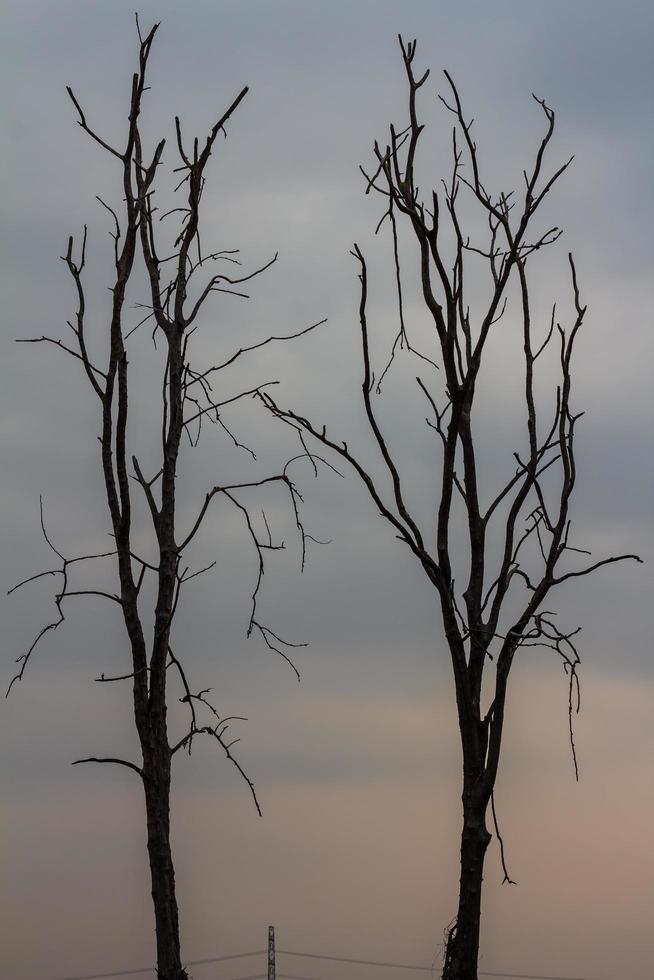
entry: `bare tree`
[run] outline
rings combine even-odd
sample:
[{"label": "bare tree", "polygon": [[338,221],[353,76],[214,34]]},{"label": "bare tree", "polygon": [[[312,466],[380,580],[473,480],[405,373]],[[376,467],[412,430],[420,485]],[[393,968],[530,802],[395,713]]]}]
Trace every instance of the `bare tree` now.
[{"label": "bare tree", "polygon": [[[132,82],[125,147],[115,147],[94,128],[72,90],[68,89],[81,129],[117,162],[122,202],[118,210],[98,198],[111,217],[115,267],[111,315],[103,339],[87,336],[87,300],[84,282],[87,236],[86,227],[77,249],[71,235],[63,258],[77,295],[76,315],[70,322],[71,343],[43,335],[23,342],[54,344],[79,361],[99,406],[101,421],[101,464],[115,546],[107,552],[68,557],[53,544],[41,511],[42,534],[57,560],[55,567],[24,580],[16,589],[45,575],[60,575],[55,621],[46,625],[18,661],[19,668],[9,687],[22,678],[39,641],[62,624],[68,599],[74,596],[103,597],[121,609],[133,667],[126,675],[97,677],[100,682],[132,681],[134,718],[142,757],[140,764],[121,758],[84,758],[76,761],[116,764],[135,773],[142,782],[145,796],[148,848],[156,929],[158,976],[162,980],[181,980],[187,976],[182,966],[170,829],[171,760],[182,749],[190,753],[195,737],[210,736],[245,781],[260,813],[254,786],[233,753],[229,725],[235,719],[219,713],[209,698],[210,689],[194,691],[172,632],[183,586],[213,566],[191,571],[186,558],[215,497],[228,500],[249,541],[256,561],[248,635],[255,631],[267,646],[289,661],[289,644],[257,617],[257,598],[263,575],[265,551],[284,547],[274,542],[264,513],[255,520],[243,498],[243,490],[276,487],[288,495],[304,561],[305,535],[298,508],[301,498],[289,474],[289,461],[279,472],[246,482],[221,481],[208,490],[189,528],[179,528],[176,483],[183,436],[196,446],[204,419],[219,425],[232,442],[254,456],[235,436],[222,416],[227,407],[263,394],[265,384],[219,399],[212,386],[222,372],[251,351],[291,336],[270,336],[252,345],[240,347],[224,361],[198,369],[191,360],[191,341],[206,303],[216,292],[247,298],[242,286],[273,264],[277,256],[253,272],[241,272],[239,259],[233,249],[204,253],[199,236],[200,209],[208,162],[225,127],[249,90],[244,87],[215,123],[205,140],[185,144],[179,119],[175,118],[179,187],[186,200],[162,215],[155,205],[155,186],[164,155],[164,138],[148,157],[142,145],[140,120],[149,56],[158,25],[143,37],[137,22],[140,61]],[[131,383],[128,368],[128,342],[138,327],[150,322],[154,341],[163,340],[163,356],[153,353],[162,365],[160,396],[161,454],[158,471],[145,475],[136,456],[128,452]],[[74,570],[107,559],[116,560],[119,583],[115,592],[74,586]],[[171,742],[167,719],[169,671],[177,675],[190,721],[186,732]],[[134,544],[133,485],[145,499],[156,560],[138,554]],[[126,289],[137,269],[146,269],[147,313],[135,324],[126,307]],[[173,217],[177,222],[171,254],[160,254],[160,219]],[[142,587],[151,578],[155,589],[154,628],[151,639],[146,638],[144,614],[148,615],[148,590]],[[196,285],[206,267],[231,270],[215,272]],[[314,328],[309,326],[290,335],[296,337]]]},{"label": "bare tree", "polygon": [[[477,980],[483,865],[491,835],[487,826],[489,806],[499,841],[505,881],[510,881],[496,819],[493,796],[500,760],[508,682],[515,655],[525,647],[544,646],[560,657],[568,677],[569,738],[577,771],[571,720],[579,705],[577,630],[564,631],[544,604],[558,588],[607,564],[638,556],[622,555],[595,560],[577,558],[588,553],[571,544],[570,505],[576,479],[574,438],[578,418],[571,404],[571,369],[574,344],[586,314],[571,254],[569,258],[573,306],[571,325],[561,326],[554,307],[543,337],[537,340],[527,275],[534,255],[558,239],[561,230],[532,231],[538,209],[571,160],[546,174],[543,161],[554,130],[555,114],[542,99],[534,99],[545,117],[545,131],[530,167],[524,170],[524,194],[490,192],[481,173],[479,153],[456,86],[446,71],[450,97],[441,100],[453,117],[451,173],[426,199],[419,192],[416,175],[417,154],[424,128],[418,114],[418,93],[430,74],[414,74],[415,43],[400,40],[408,87],[408,124],[400,130],[391,125],[388,145],[374,144],[375,169],[366,176],[366,193],[377,191],[385,200],[384,220],[391,231],[400,323],[390,355],[375,381],[367,316],[368,276],[365,256],[355,243],[353,251],[361,283],[359,313],[363,362],[362,394],[367,424],[376,445],[382,474],[363,465],[350,446],[297,412],[281,408],[268,391],[259,395],[277,416],[347,461],[358,475],[380,513],[417,560],[438,595],[446,643],[453,670],[463,766],[463,822],[460,850],[460,889],[456,917],[447,931],[443,973],[444,980]],[[501,489],[482,500],[479,442],[473,431],[477,387],[490,335],[496,335],[511,299],[517,300],[523,358],[525,449],[514,453],[516,467]],[[374,397],[401,348],[415,356],[424,374],[415,379],[430,414],[426,420],[442,449],[441,481],[435,492],[434,520],[425,525],[410,500],[410,475],[398,462],[400,454],[383,431]],[[407,226],[419,255],[417,286],[432,332],[434,350],[423,351],[407,330],[398,224]],[[558,381],[546,413],[537,395],[536,370],[558,343]],[[463,231],[461,215],[465,208],[469,222],[471,206],[481,212],[487,237],[481,241]],[[477,315],[470,311],[471,282],[479,283],[479,262],[485,267],[486,296]],[[454,566],[467,565],[464,589],[455,586]],[[491,547],[491,528],[501,541],[499,549]],[[463,534],[455,533],[458,518]]]}]

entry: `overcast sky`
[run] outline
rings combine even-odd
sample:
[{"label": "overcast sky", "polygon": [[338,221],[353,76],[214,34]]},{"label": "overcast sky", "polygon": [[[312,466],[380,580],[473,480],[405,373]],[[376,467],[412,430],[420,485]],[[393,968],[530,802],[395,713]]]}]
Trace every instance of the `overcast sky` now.
[{"label": "overcast sky", "polygon": [[[638,551],[650,563],[607,568],[556,598],[563,625],[581,625],[583,708],[575,733],[582,779],[575,785],[567,737],[567,689],[560,663],[533,649],[516,665],[497,800],[514,886],[502,885],[497,846],[488,854],[480,970],[639,980],[651,976],[654,863],[652,604],[652,163],[652,6],[643,0],[519,2],[216,0],[181,3],[142,1],[141,26],[160,19],[143,118],[146,138],[173,137],[172,118],[179,113],[186,133],[203,135],[245,83],[251,87],[210,165],[202,236],[212,248],[239,248],[249,269],[279,252],[278,264],[253,284],[251,302],[218,296],[199,333],[200,363],[271,334],[292,332],[326,316],[328,324],[292,345],[270,346],[225,382],[227,389],[279,378],[278,398],[325,422],[376,467],[361,415],[356,271],[348,250],[356,240],[370,258],[371,308],[382,366],[393,328],[390,243],[373,237],[381,202],[366,196],[358,165],[371,163],[373,142],[405,119],[405,90],[396,34],[419,38],[417,65],[433,69],[421,103],[427,125],[420,186],[438,186],[447,162],[451,121],[437,99],[446,67],[457,80],[493,188],[518,187],[543,127],[532,91],[558,110],[550,166],[576,155],[546,212],[566,234],[534,277],[542,327],[554,300],[571,309],[566,253],[573,250],[588,312],[575,369],[574,406],[587,412],[578,429],[579,479],[573,514],[578,544],[598,554]],[[455,912],[459,823],[459,752],[451,680],[433,591],[348,473],[343,478],[296,464],[307,530],[330,545],[311,545],[301,578],[292,521],[281,496],[251,497],[288,547],[271,557],[261,597],[262,619],[283,636],[310,644],[295,651],[302,682],[255,637],[245,639],[256,562],[239,522],[226,506],[217,506],[192,558],[198,566],[217,559],[217,569],[186,594],[175,631],[195,687],[212,687],[221,712],[245,715],[238,750],[263,803],[262,820],[233,768],[206,745],[174,763],[173,828],[184,956],[190,960],[262,948],[271,922],[283,948],[428,965],[439,961],[442,933]],[[117,167],[81,133],[64,87],[71,84],[93,123],[111,142],[122,142],[137,48],[132,2],[5,0],[3,10],[2,408],[1,585],[4,594],[20,579],[52,565],[39,528],[39,493],[55,545],[69,555],[107,547],[108,516],[98,469],[98,409],[76,366],[54,348],[15,345],[15,337],[64,336],[75,299],[60,258],[68,235],[89,224],[89,326],[101,351],[111,269],[107,220],[94,195],[120,203]],[[154,951],[141,789],[128,772],[69,763],[85,755],[138,755],[127,687],[93,684],[93,677],[127,668],[126,643],[113,609],[70,601],[67,623],[43,644],[0,713],[3,975],[16,980],[46,980],[151,964]],[[187,520],[211,485],[266,472],[295,447],[252,407],[229,422],[260,451],[255,467],[214,430],[182,458],[182,519]],[[512,468],[512,450],[524,435],[511,390],[519,383],[510,316],[491,351],[482,389],[482,483],[490,492]],[[380,400],[380,412],[407,466],[407,482],[418,512],[429,515],[438,471],[436,447],[411,388],[414,366],[397,365]],[[53,578],[3,600],[2,676],[7,687],[16,659],[52,614]],[[133,449],[153,463],[158,364],[145,328],[134,336]],[[370,980],[373,971],[286,958],[283,969],[322,980]],[[192,970],[196,980],[258,973],[261,959]],[[409,321],[419,334],[423,322],[413,286],[407,287]],[[145,285],[134,284],[130,299],[146,300]]]}]

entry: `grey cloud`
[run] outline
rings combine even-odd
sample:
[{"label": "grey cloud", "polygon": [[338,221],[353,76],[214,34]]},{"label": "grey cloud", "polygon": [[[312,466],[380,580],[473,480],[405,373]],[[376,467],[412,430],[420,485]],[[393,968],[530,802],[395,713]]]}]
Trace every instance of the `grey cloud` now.
[{"label": "grey cloud", "polygon": [[[534,262],[535,290],[545,323],[553,298],[570,305],[564,251],[573,247],[591,312],[575,378],[578,407],[590,409],[579,429],[580,479],[575,517],[581,538],[597,551],[651,550],[651,192],[648,118],[650,4],[577,3],[436,5],[426,0],[396,3],[202,2],[185,5],[145,0],[140,19],[162,18],[147,106],[149,136],[172,135],[171,116],[180,111],[188,135],[204,132],[226,100],[246,82],[252,90],[214,159],[206,196],[205,237],[220,247],[240,247],[250,268],[280,249],[279,263],[254,285],[251,302],[219,301],[198,334],[197,361],[214,362],[246,341],[295,330],[326,315],[330,322],[294,345],[270,346],[233,374],[226,387],[279,377],[279,402],[297,407],[352,444],[376,474],[382,470],[361,413],[356,271],[347,249],[358,240],[370,258],[371,320],[380,333],[383,365],[396,320],[389,245],[373,237],[381,203],[365,197],[357,163],[370,161],[372,142],[406,114],[396,32],[419,35],[419,60],[434,71],[423,109],[430,127],[421,164],[425,188],[449,165],[449,119],[436,100],[444,64],[461,85],[491,177],[515,182],[542,129],[532,87],[557,108],[560,127],[551,163],[575,151],[579,157],[542,216],[566,227],[559,254]],[[456,868],[411,842],[417,820],[438,846],[456,832],[456,744],[440,725],[451,677],[438,636],[439,611],[424,577],[376,513],[356,479],[297,465],[307,529],[333,544],[310,547],[306,572],[298,577],[298,540],[284,499],[273,492],[260,499],[274,531],[288,546],[272,556],[261,594],[261,615],[283,635],[311,645],[296,652],[303,684],[255,638],[245,639],[256,563],[250,544],[226,506],[218,505],[192,558],[197,565],[217,559],[217,569],[189,590],[180,609],[179,632],[195,683],[212,686],[221,710],[249,715],[239,747],[269,800],[267,822],[250,821],[245,794],[224,761],[202,749],[179,765],[176,810],[184,907],[189,908],[189,951],[251,944],[253,921],[277,908],[286,928],[319,947],[338,940],[355,954],[387,941],[389,955],[429,960]],[[65,332],[73,295],[59,256],[68,235],[89,221],[89,294],[97,343],[101,348],[110,242],[95,193],[119,200],[114,167],[78,130],[63,87],[70,83],[104,132],[120,134],[136,43],[128,4],[15,2],[6,16],[11,86],[6,113],[1,437],[3,449],[2,582],[4,589],[51,562],[38,525],[39,491],[57,544],[71,553],[106,542],[105,497],[96,471],[98,414],[77,370],[59,351],[15,346],[13,337]],[[119,774],[68,766],[78,754],[133,750],[127,687],[93,684],[94,676],[125,664],[125,644],[112,608],[70,604],[68,623],[45,645],[3,711],[3,779],[12,805],[12,976],[19,980],[129,965],[150,952],[138,797]],[[561,621],[584,624],[582,644],[593,727],[635,720],[611,757],[618,793],[638,801],[628,818],[616,803],[606,821],[626,819],[636,841],[651,807],[634,769],[620,764],[643,732],[652,666],[648,568],[609,569],[559,599]],[[602,925],[586,960],[557,917],[566,962],[544,942],[538,925],[557,909],[556,882],[539,863],[526,898],[512,900],[495,888],[487,926],[488,966],[601,974],[618,963],[615,935],[634,935],[630,976],[647,976],[649,924],[614,909],[610,930],[594,889],[575,884],[582,934]],[[560,724],[538,808],[517,801],[530,765],[513,749],[503,779],[504,812],[526,867],[551,823],[553,840],[566,856],[574,840],[591,863],[593,842],[574,835],[592,823],[602,773],[572,802],[553,769],[566,764],[565,691],[559,668],[539,655],[521,665],[515,726],[545,752],[552,733],[547,718],[525,710],[545,691]],[[403,395],[416,366],[395,365],[378,406],[390,439],[409,467],[408,493],[428,528],[439,456],[419,398]],[[505,353],[511,326],[497,335],[479,424],[488,493],[509,473],[521,425],[505,421],[515,403],[506,379],[519,369],[519,355]],[[181,489],[183,521],[190,521],[206,489],[228,472],[242,477],[248,459],[209,430],[197,451],[185,450]],[[3,603],[4,675],[53,608],[48,580]],[[232,416],[236,432],[260,450],[256,473],[297,451],[294,439],[251,407]],[[398,908],[385,892],[376,921],[364,888],[384,893],[373,864],[394,819],[401,832],[386,841],[402,903],[402,938],[385,939]],[[153,374],[146,326],[133,344],[134,410],[147,412]],[[110,913],[125,950],[109,949],[83,893],[98,887],[98,908],[109,916],[116,889],[125,889],[125,908]],[[407,286],[411,330],[427,343],[430,336],[413,289]],[[131,435],[147,463],[152,421],[135,422]],[[322,854],[336,865],[321,898],[313,863]],[[355,882],[346,883],[347,850],[363,854]],[[19,927],[33,910],[29,957]],[[608,867],[604,838],[596,838],[595,863]],[[506,938],[518,903],[523,933]],[[48,926],[54,893],[68,903]],[[607,746],[595,729],[586,756]],[[643,887],[626,839],[631,880]],[[291,867],[283,891],[275,892],[285,861]],[[544,790],[568,809],[558,817]]]}]

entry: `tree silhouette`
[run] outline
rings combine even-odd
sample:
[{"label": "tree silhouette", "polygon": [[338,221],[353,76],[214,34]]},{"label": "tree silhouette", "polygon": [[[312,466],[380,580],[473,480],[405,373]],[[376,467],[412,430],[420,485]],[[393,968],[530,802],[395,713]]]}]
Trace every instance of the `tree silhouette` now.
[{"label": "tree silhouette", "polygon": [[[570,741],[576,771],[572,722],[579,705],[577,630],[564,630],[544,604],[560,586],[610,563],[639,557],[625,554],[593,561],[577,557],[590,554],[572,544],[570,506],[576,481],[575,436],[578,419],[571,402],[573,348],[586,314],[572,255],[569,260],[573,305],[572,322],[564,328],[553,307],[544,336],[537,336],[528,280],[534,256],[561,236],[559,227],[532,232],[538,209],[571,160],[547,174],[543,162],[554,131],[555,113],[542,99],[534,98],[545,119],[545,131],[530,167],[524,170],[524,194],[490,191],[482,174],[479,153],[454,80],[445,72],[450,94],[441,100],[453,118],[451,171],[439,189],[421,195],[415,171],[424,126],[418,114],[418,94],[430,74],[415,75],[416,42],[399,41],[408,85],[408,124],[400,130],[391,125],[387,145],[374,144],[375,169],[364,173],[367,193],[377,192],[386,207],[381,222],[391,229],[399,324],[389,357],[375,376],[367,309],[369,281],[365,256],[355,243],[352,253],[358,266],[360,285],[359,316],[363,365],[362,394],[366,420],[377,450],[382,475],[364,466],[349,444],[294,410],[282,407],[268,391],[259,396],[277,417],[348,462],[365,486],[378,511],[412,553],[438,595],[445,643],[452,663],[463,766],[460,886],[456,917],[447,931],[443,980],[477,980],[483,865],[491,835],[487,826],[489,809],[499,839],[505,882],[509,880],[493,797],[500,761],[509,678],[516,655],[526,647],[547,647],[561,659],[568,678]],[[491,338],[497,335],[513,299],[519,316],[526,446],[515,453],[515,468],[502,487],[486,500],[481,487],[480,443],[472,428],[481,415],[477,391]],[[433,522],[425,524],[410,501],[410,473],[397,461],[400,455],[379,420],[375,400],[398,353],[413,354],[422,373],[415,378],[442,453],[440,484],[434,490]],[[408,326],[398,228],[407,227],[418,254],[416,282],[432,333],[418,345]],[[558,344],[558,380],[549,405],[545,409],[536,385],[537,369]],[[481,241],[476,228],[466,233],[471,206],[481,213],[486,233]],[[463,590],[455,583],[454,566],[468,565]],[[482,281],[487,298],[470,302],[471,283],[479,292]],[[499,549],[491,545],[491,533],[501,540]]]},{"label": "tree silhouette", "polygon": [[[262,394],[273,381],[222,398],[215,394],[214,383],[239,359],[268,344],[305,334],[317,323],[287,336],[269,336],[249,346],[241,346],[221,362],[197,367],[192,356],[193,338],[208,300],[218,293],[247,298],[242,286],[271,267],[277,256],[252,272],[243,272],[236,250],[204,251],[200,236],[201,205],[209,161],[226,126],[248,92],[244,87],[217,120],[204,141],[185,142],[179,118],[175,118],[178,189],[185,195],[184,203],[163,213],[156,207],[155,188],[166,144],[163,138],[149,157],[143,147],[140,124],[148,61],[158,25],[143,37],[137,21],[139,44],[138,70],[132,78],[125,148],[114,147],[91,125],[73,90],[68,89],[81,129],[118,163],[120,204],[117,209],[97,197],[111,217],[114,254],[111,313],[102,336],[88,336],[88,300],[84,284],[87,238],[86,227],[77,250],[72,235],[62,257],[75,288],[78,309],[70,322],[71,342],[42,335],[22,342],[55,345],[80,363],[98,405],[101,424],[101,466],[115,546],[107,552],[68,557],[54,545],[41,509],[42,534],[58,563],[18,584],[16,589],[46,575],[59,575],[55,620],[42,628],[27,651],[18,660],[19,668],[8,689],[21,680],[39,642],[64,622],[67,602],[71,597],[101,597],[118,606],[125,628],[133,667],[128,674],[98,677],[100,683],[132,681],[134,717],[142,759],[139,763],[116,757],[88,757],[76,761],[119,765],[137,774],[143,785],[147,823],[147,841],[156,927],[158,977],[162,980],[182,980],[187,977],[181,959],[175,879],[170,839],[171,759],[201,735],[211,738],[245,781],[260,813],[254,786],[234,754],[229,725],[237,718],[220,714],[209,697],[210,689],[196,691],[190,684],[183,654],[184,638],[174,635],[175,618],[185,586],[216,564],[192,571],[187,557],[215,498],[227,500],[242,527],[256,562],[248,629],[287,661],[292,643],[279,637],[257,614],[257,600],[263,576],[265,552],[285,546],[274,540],[264,513],[255,517],[247,505],[247,490],[282,491],[288,498],[304,556],[305,534],[299,511],[301,498],[289,473],[289,465],[305,455],[296,456],[274,473],[237,483],[226,476],[208,490],[189,528],[180,528],[176,481],[183,462],[182,439],[196,447],[204,421],[212,421],[231,442],[254,458],[254,452],[240,443],[223,417],[225,410]],[[160,463],[155,473],[146,475],[130,446],[128,422],[133,413],[130,397],[139,383],[128,370],[128,356],[134,333],[147,322],[153,327],[151,355],[161,369],[154,401],[158,406],[161,436]],[[93,562],[115,560],[119,579],[115,593],[74,584],[75,573]],[[167,717],[171,671],[179,681],[189,723],[185,733],[171,742]],[[151,561],[137,550],[133,501],[134,486],[144,499],[149,520],[150,544],[157,557]],[[126,289],[141,268],[145,270],[146,314],[134,325],[126,307]],[[162,219],[177,221],[170,252],[161,252]],[[153,582],[155,599],[152,608],[144,582]],[[155,619],[151,638],[145,634],[150,616]]]}]

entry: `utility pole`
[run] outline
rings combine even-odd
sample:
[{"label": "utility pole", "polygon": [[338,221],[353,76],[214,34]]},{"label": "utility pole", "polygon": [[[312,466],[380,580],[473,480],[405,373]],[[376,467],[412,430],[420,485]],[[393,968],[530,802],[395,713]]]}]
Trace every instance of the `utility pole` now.
[{"label": "utility pole", "polygon": [[274,926],[269,926],[268,931],[268,965],[267,980],[276,980],[276,969],[275,946],[275,933]]}]

